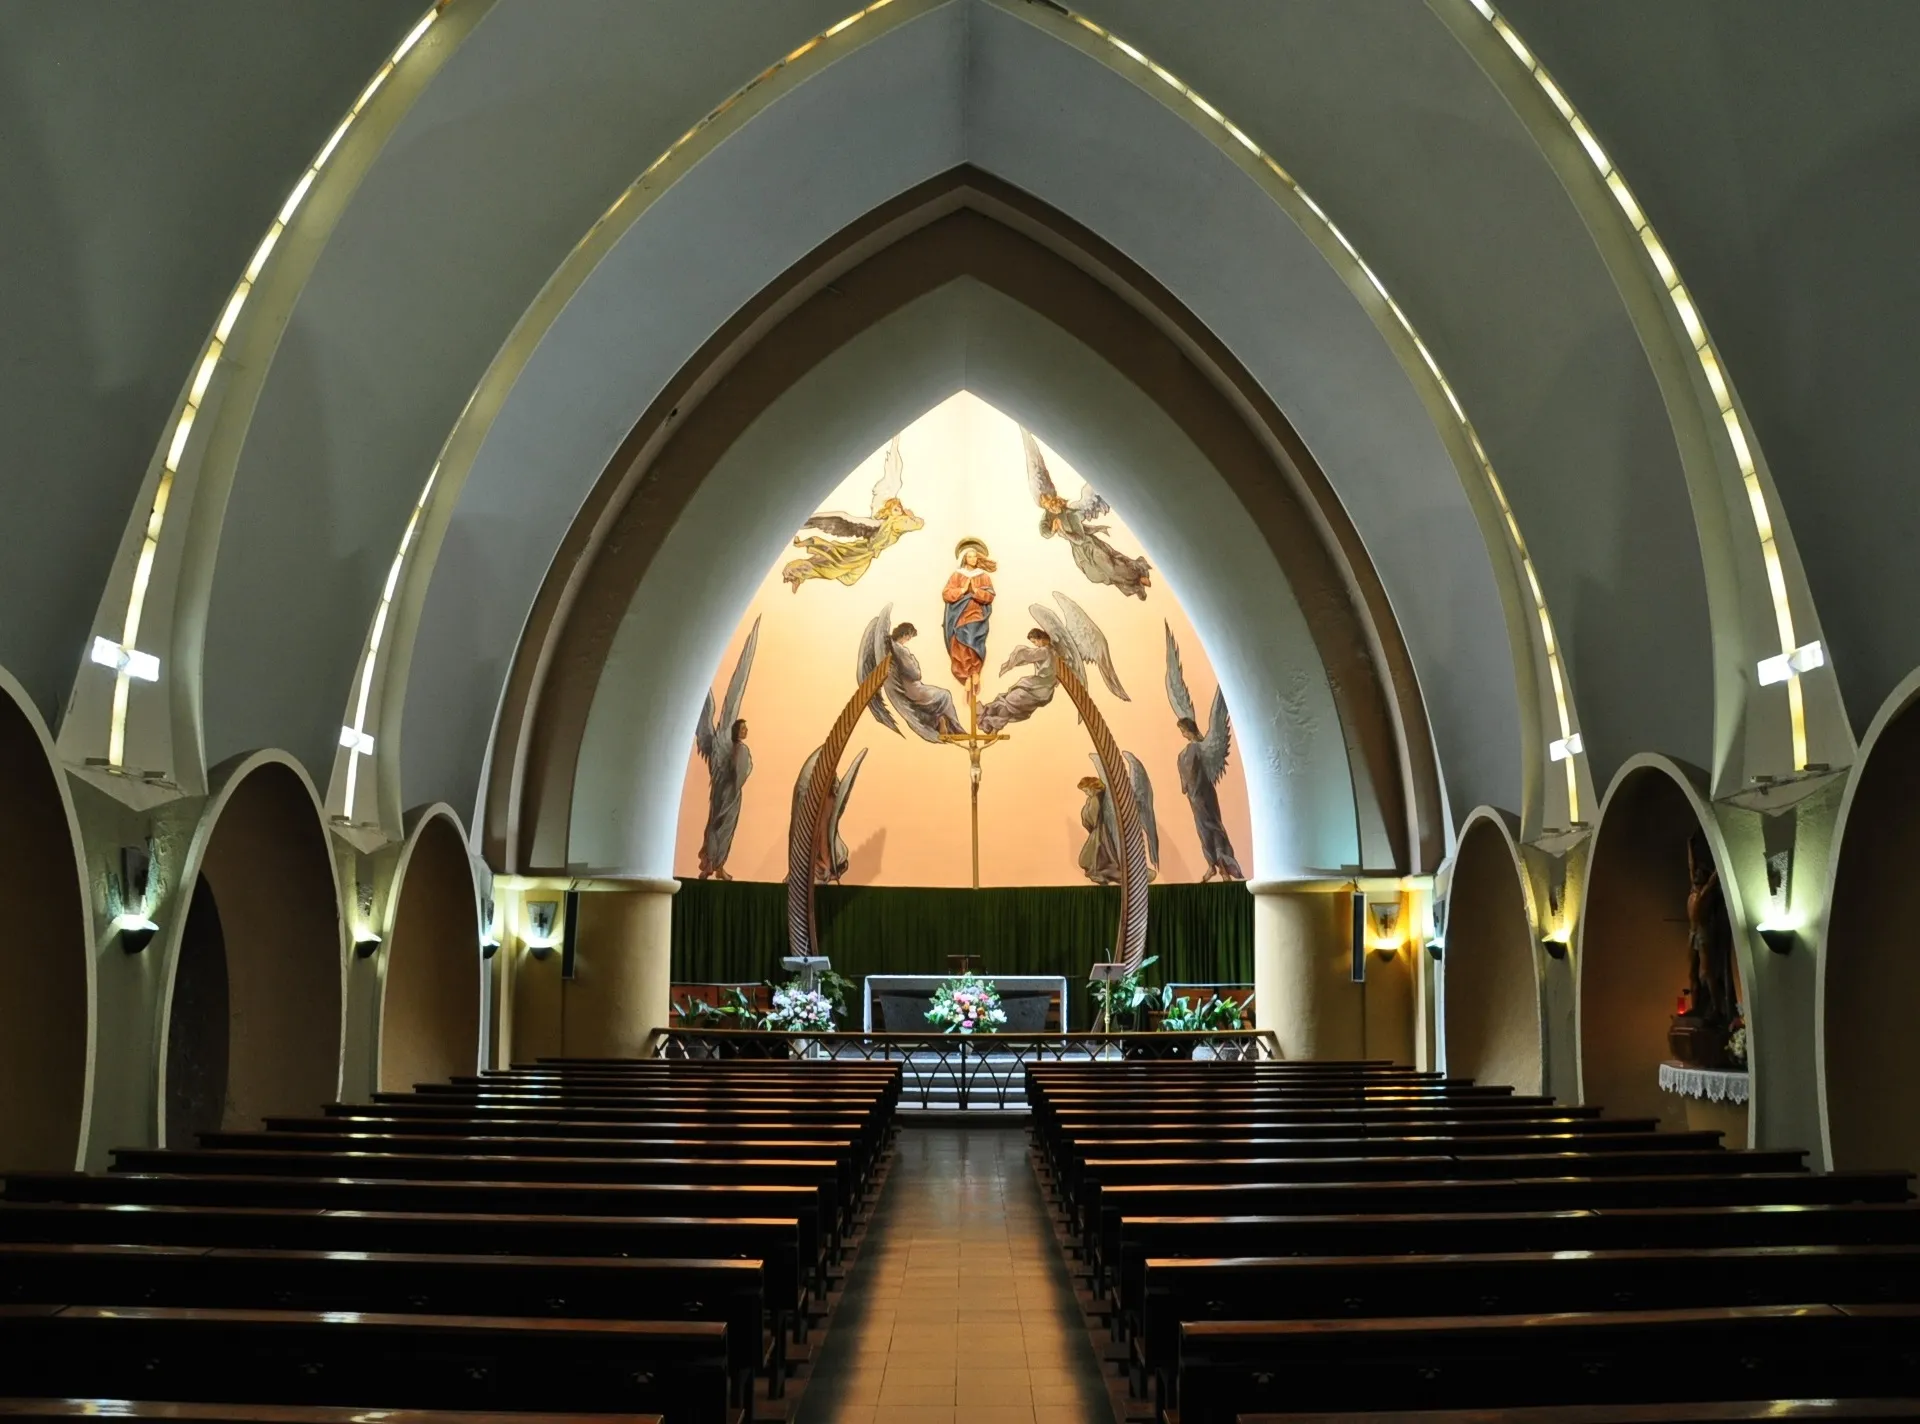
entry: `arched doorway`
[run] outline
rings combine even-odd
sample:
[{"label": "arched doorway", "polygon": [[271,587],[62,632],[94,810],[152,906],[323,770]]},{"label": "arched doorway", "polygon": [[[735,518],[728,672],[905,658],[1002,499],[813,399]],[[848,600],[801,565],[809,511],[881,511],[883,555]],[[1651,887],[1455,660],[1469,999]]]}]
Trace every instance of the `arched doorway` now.
[{"label": "arched doorway", "polygon": [[378,1046],[378,1088],[383,1091],[405,1091],[415,1084],[476,1071],[479,1051],[481,995],[478,907],[464,832],[451,814],[439,809],[423,817],[410,838],[397,874],[391,929],[386,944]]},{"label": "arched doorway", "polygon": [[[248,1126],[271,1114],[310,1113],[337,1094],[342,1022],[342,936],[333,858],[317,798],[304,773],[276,753],[259,753],[223,767],[184,868],[193,892],[177,942],[167,985],[160,1138],[172,1144],[183,1138],[172,1114],[187,1111],[195,1125]],[[207,1097],[218,1089],[218,1112]]]},{"label": "arched doorway", "polygon": [[[1703,817],[1704,801],[1685,770],[1664,758],[1644,756],[1630,760],[1616,778],[1603,804],[1587,880],[1578,943],[1578,1013],[1581,1097],[1618,1115],[1663,1118],[1668,1125],[1722,1130],[1729,1145],[1745,1146],[1750,1137],[1748,1104],[1683,1097],[1660,1090],[1659,1065],[1672,1056],[1667,1036],[1679,999],[1688,986],[1690,949],[1687,913],[1690,841],[1703,840],[1729,896],[1732,889],[1714,827]],[[1734,944],[1738,944],[1737,906],[1729,899]]]},{"label": "arched doorway", "polygon": [[1512,830],[1498,812],[1483,808],[1469,816],[1459,842],[1448,897],[1443,967],[1446,1058],[1447,1073],[1498,1084],[1510,1084],[1521,1094],[1541,1093],[1545,1079],[1541,998],[1532,915]]},{"label": "arched doorway", "polygon": [[0,672],[0,893],[12,910],[8,932],[0,938],[0,1066],[0,1169],[72,1169],[82,1153],[93,1039],[90,1009],[91,937],[75,819],[47,732],[13,679]]},{"label": "arched doorway", "polygon": [[1890,701],[1866,739],[1838,830],[1840,838],[1818,994],[1822,1068],[1821,1093],[1829,1161],[1832,1168],[1920,1167],[1920,1039],[1912,1023],[1920,998],[1920,961],[1911,944],[1909,886],[1920,839],[1920,700],[1912,678]]}]

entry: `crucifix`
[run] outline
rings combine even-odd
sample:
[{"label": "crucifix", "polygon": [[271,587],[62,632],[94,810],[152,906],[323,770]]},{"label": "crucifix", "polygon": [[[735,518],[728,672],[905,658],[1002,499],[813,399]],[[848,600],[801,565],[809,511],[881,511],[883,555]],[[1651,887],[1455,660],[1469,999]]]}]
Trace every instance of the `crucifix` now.
[{"label": "crucifix", "polygon": [[969,728],[966,733],[942,733],[939,739],[942,743],[965,747],[969,756],[971,792],[972,888],[980,888],[979,794],[982,774],[982,752],[994,743],[1011,740],[1009,734],[980,731],[978,724],[978,701],[976,692],[970,687],[968,691]]}]

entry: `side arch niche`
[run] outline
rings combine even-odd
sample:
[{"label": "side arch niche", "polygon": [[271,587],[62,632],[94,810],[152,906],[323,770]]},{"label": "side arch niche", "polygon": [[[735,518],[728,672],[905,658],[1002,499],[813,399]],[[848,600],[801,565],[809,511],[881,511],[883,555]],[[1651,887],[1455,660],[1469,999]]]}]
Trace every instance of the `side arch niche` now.
[{"label": "side arch niche", "polygon": [[1448,897],[1443,969],[1446,1060],[1447,1073],[1495,1084],[1510,1084],[1520,1094],[1540,1094],[1545,1080],[1540,982],[1537,966],[1533,917],[1511,826],[1499,812],[1484,808],[1470,815],[1459,841]]},{"label": "side arch niche", "polygon": [[252,1125],[270,1114],[309,1114],[337,1095],[340,1075],[343,978],[342,934],[335,867],[319,801],[305,774],[278,753],[256,753],[216,770],[214,792],[190,848],[183,874],[186,907],[164,994],[160,1141],[190,1146],[194,1131]]},{"label": "side arch niche", "polygon": [[418,1084],[476,1071],[479,1056],[482,983],[477,897],[465,834],[452,813],[438,807],[421,818],[409,838],[397,871],[390,929],[384,949],[384,978],[378,1034],[378,1089],[402,1092]]},{"label": "side arch niche", "polygon": [[92,936],[77,822],[47,730],[12,677],[0,671],[0,893],[10,908],[8,929],[0,943],[0,1149],[0,1169],[74,1169],[83,1154],[93,1048],[92,1005]]},{"label": "side arch niche", "polygon": [[1705,813],[1704,778],[1665,758],[1640,755],[1624,765],[1604,799],[1592,852],[1578,934],[1578,1025],[1581,1101],[1602,1106],[1613,1116],[1662,1118],[1665,1126],[1723,1131],[1727,1146],[1747,1146],[1751,1140],[1749,1105],[1681,1097],[1659,1089],[1659,1065],[1672,1057],[1667,1035],[1679,998],[1687,986],[1691,953],[1687,917],[1689,841],[1703,834],[1727,897],[1735,949],[1736,992],[1740,992],[1740,912],[1717,827]]},{"label": "side arch niche", "polygon": [[1920,674],[1897,691],[1864,742],[1838,829],[1839,840],[1818,993],[1822,1105],[1830,1166],[1837,1170],[1869,1167],[1920,1169],[1920,1036],[1913,1021],[1920,1006],[1920,959],[1911,942],[1911,880],[1920,846]]}]

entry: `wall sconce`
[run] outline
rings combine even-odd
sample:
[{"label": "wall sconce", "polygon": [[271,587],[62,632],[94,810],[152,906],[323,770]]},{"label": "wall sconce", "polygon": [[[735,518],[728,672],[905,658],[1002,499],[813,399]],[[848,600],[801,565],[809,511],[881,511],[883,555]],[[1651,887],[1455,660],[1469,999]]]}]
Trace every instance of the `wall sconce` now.
[{"label": "wall sconce", "polygon": [[558,917],[559,902],[555,900],[528,901],[526,907],[528,930],[525,940],[529,952],[537,959],[543,960],[549,956],[555,947],[554,927]]},{"label": "wall sconce", "polygon": [[1570,950],[1570,942],[1565,931],[1558,931],[1542,938],[1542,946],[1549,957],[1557,961],[1567,960]]},{"label": "wall sconce", "polygon": [[1426,942],[1426,950],[1430,958],[1436,962],[1442,962],[1444,958],[1444,941],[1438,937]]},{"label": "wall sconce", "polygon": [[143,912],[118,915],[111,923],[110,929],[118,937],[122,950],[131,956],[143,952],[155,935],[159,926]]},{"label": "wall sconce", "polygon": [[1797,942],[1798,930],[1792,926],[1772,924],[1763,924],[1755,928],[1771,953],[1785,955],[1791,952]]},{"label": "wall sconce", "polygon": [[354,945],[356,958],[365,959],[372,957],[379,949],[382,943],[382,937],[369,928],[362,926],[356,930]]}]

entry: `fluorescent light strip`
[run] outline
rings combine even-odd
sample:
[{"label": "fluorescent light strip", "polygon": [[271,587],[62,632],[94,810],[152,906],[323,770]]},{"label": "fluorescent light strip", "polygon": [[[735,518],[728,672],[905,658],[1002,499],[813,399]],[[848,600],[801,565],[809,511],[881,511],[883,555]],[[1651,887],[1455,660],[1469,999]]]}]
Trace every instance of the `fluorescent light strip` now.
[{"label": "fluorescent light strip", "polygon": [[[391,74],[396,64],[426,34],[449,0],[436,0],[378,71],[353,108],[298,179],[226,303],[200,359],[196,373],[170,436],[134,571],[120,645],[130,650],[135,647],[174,479],[181,465],[197,415],[234,327],[265,264],[323,168],[366,103]],[[109,726],[108,765],[117,768],[123,766],[130,674],[124,666],[117,671]]]},{"label": "fluorescent light strip", "polygon": [[[409,553],[442,467],[438,459],[422,487],[390,567],[362,654],[352,720],[342,727],[340,745],[348,751],[342,813],[352,821],[359,791],[359,757],[373,753],[374,739],[365,730],[384,633]],[[641,173],[641,181],[663,166],[682,148],[751,91],[823,43],[849,30],[862,20],[885,8],[893,0],[874,0],[783,56],[715,107],[678,138]],[[355,115],[434,16],[429,15],[370,84],[353,111]],[[625,191],[595,222],[574,249],[579,250],[622,208],[633,190]],[[316,170],[340,138],[344,123],[314,165]],[[474,400],[471,395],[455,428],[459,428]]]},{"label": "fluorescent light strip", "polygon": [[[1745,479],[1783,656],[1792,654],[1796,647],[1793,613],[1774,536],[1775,519],[1769,514],[1764,491],[1757,480],[1747,424],[1734,406],[1731,388],[1694,302],[1627,183],[1565,95],[1488,0],[1468,0],[1524,66],[1588,156],[1642,244],[1694,352],[1702,374],[1720,412],[1736,466]],[[1790,726],[1795,770],[1804,770],[1808,763],[1803,694],[1798,670],[1787,679]]]},{"label": "fluorescent light strip", "polygon": [[[1503,516],[1533,600],[1553,694],[1561,744],[1573,748],[1567,759],[1568,819],[1580,820],[1580,795],[1574,756],[1581,750],[1579,735],[1573,725],[1557,638],[1536,571],[1510,505],[1459,398],[1399,304],[1391,297],[1380,278],[1361,258],[1350,240],[1275,159],[1261,150],[1254,140],[1190,87],[1098,23],[1071,10],[1067,17],[1142,67],[1174,92],[1202,119],[1215,126],[1261,161],[1323,225],[1326,234],[1353,260],[1361,276],[1422,360],[1470,444],[1485,480]],[[1472,1],[1495,24],[1511,48],[1532,64],[1525,48],[1481,0]]]}]

